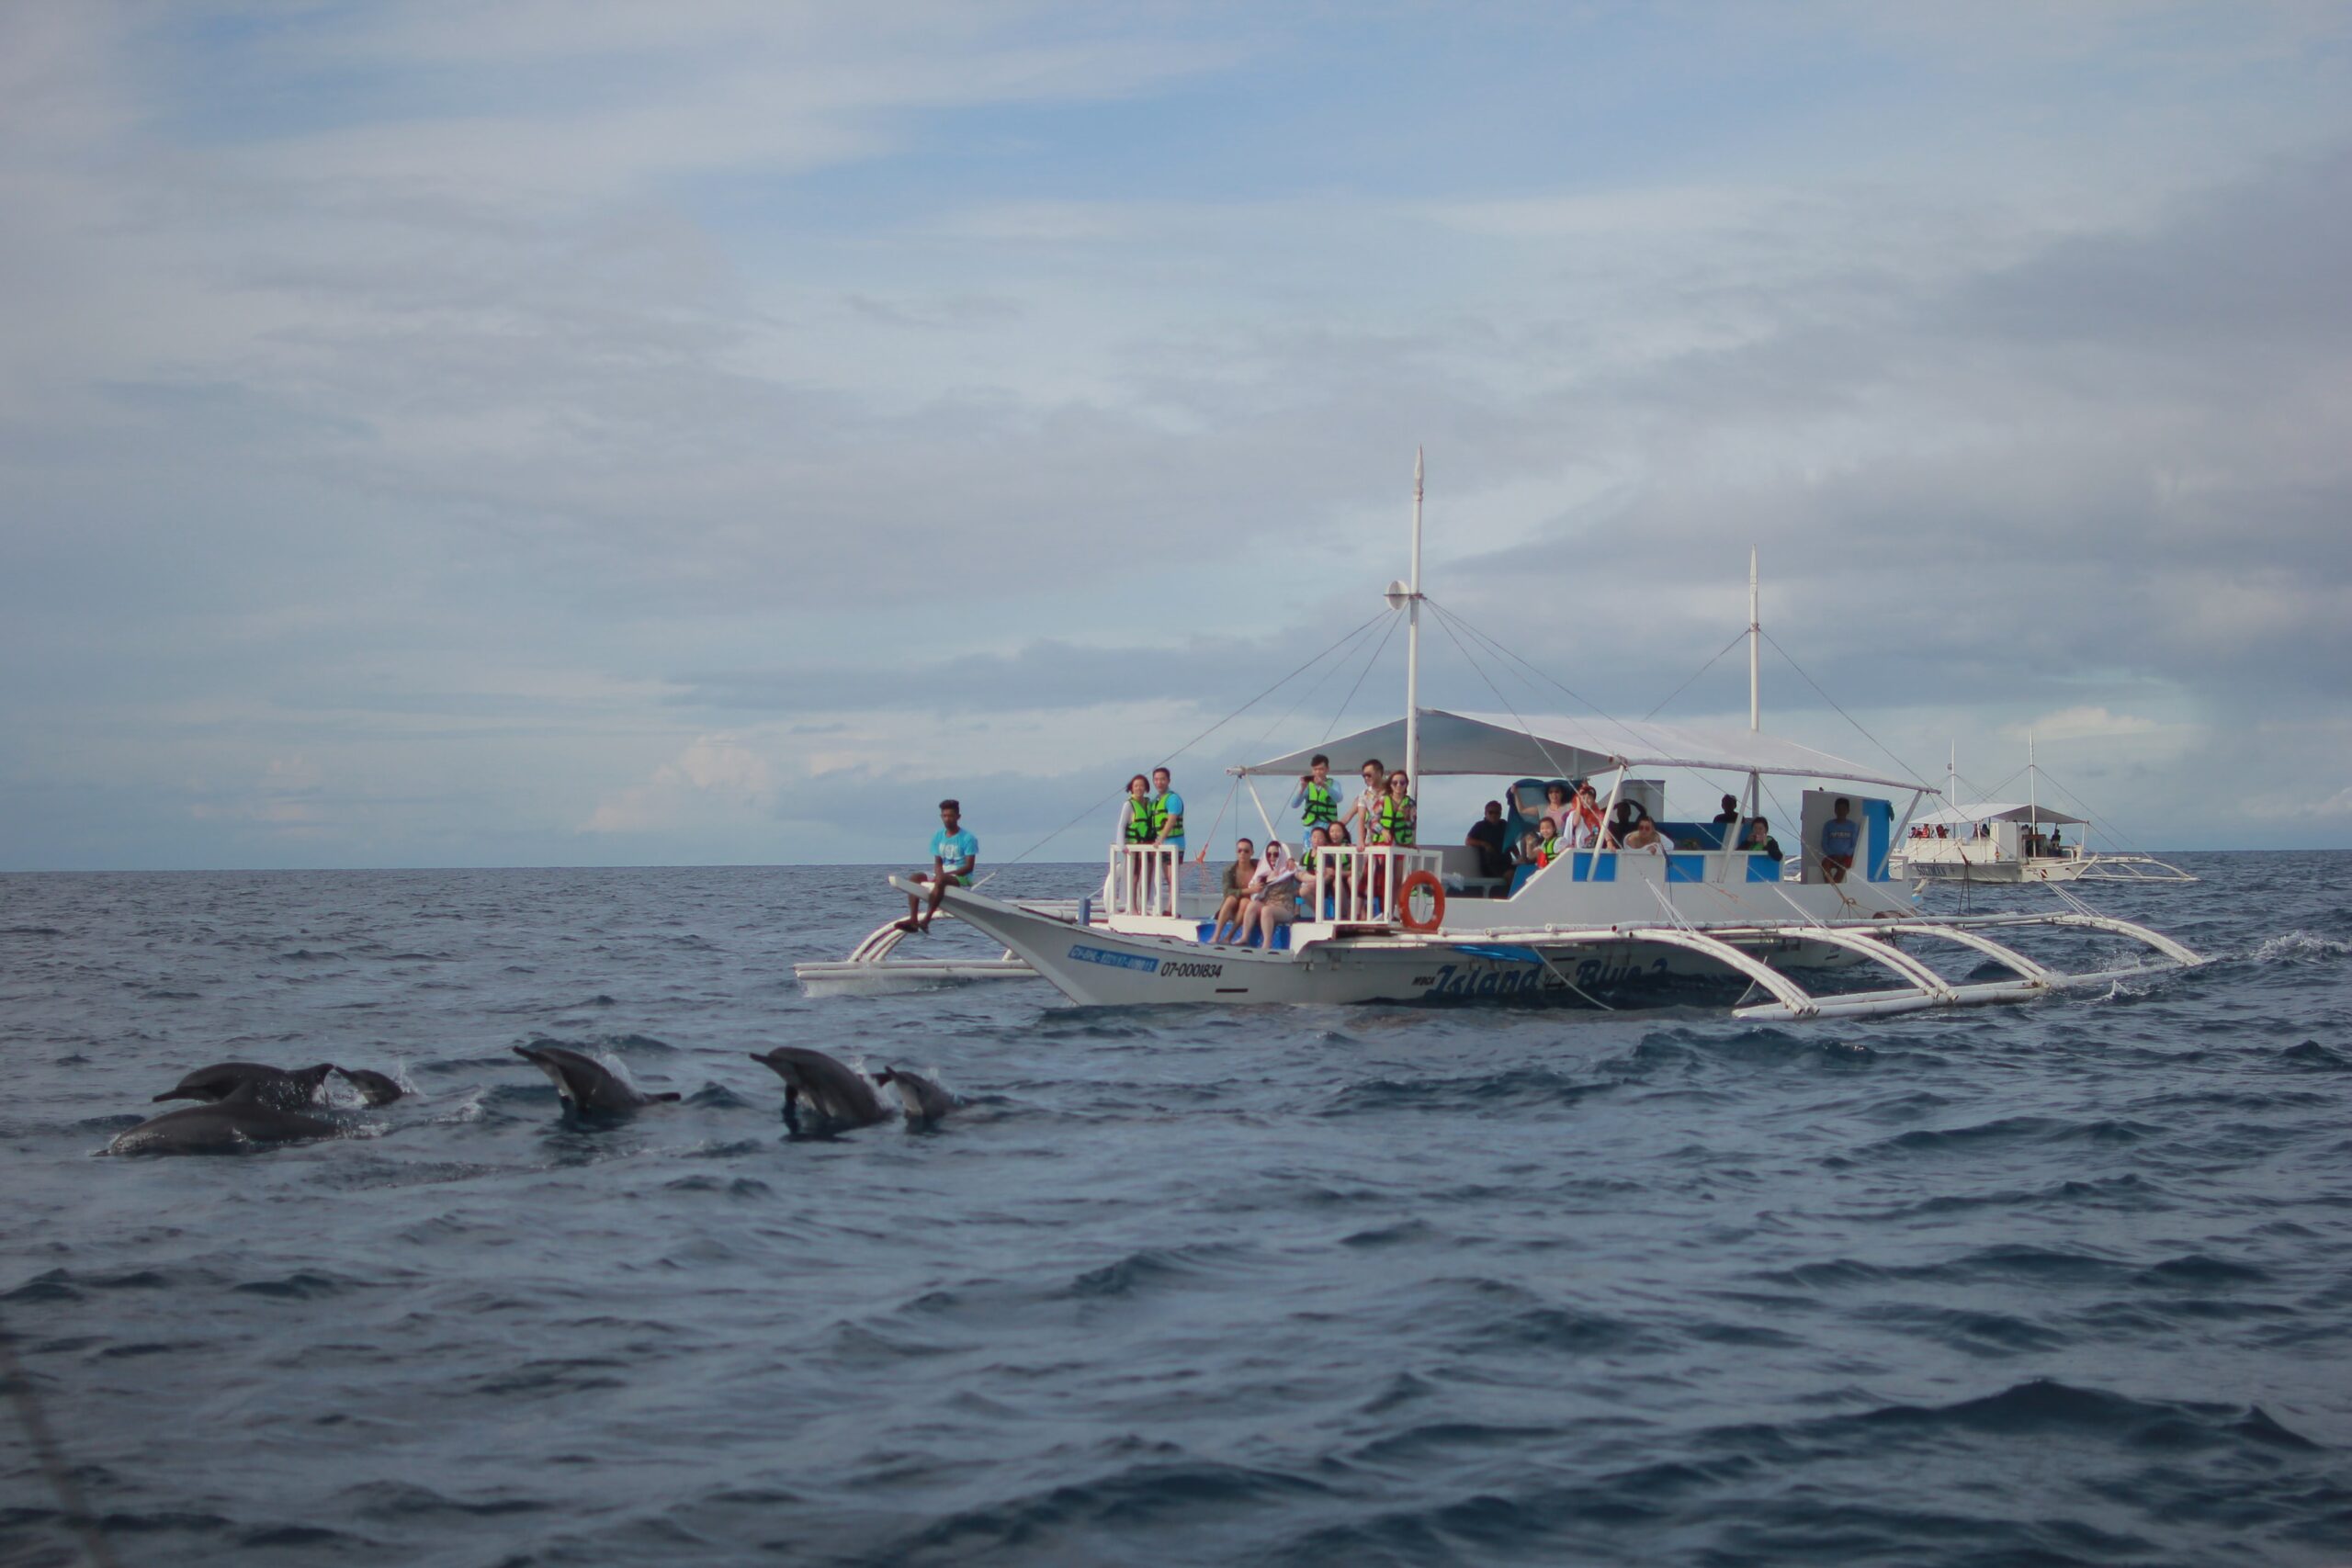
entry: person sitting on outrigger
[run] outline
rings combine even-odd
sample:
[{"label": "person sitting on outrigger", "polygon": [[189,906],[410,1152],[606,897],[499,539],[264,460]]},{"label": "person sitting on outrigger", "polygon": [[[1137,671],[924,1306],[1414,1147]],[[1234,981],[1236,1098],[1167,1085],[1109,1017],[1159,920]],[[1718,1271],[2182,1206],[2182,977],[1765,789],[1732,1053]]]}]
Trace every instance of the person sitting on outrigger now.
[{"label": "person sitting on outrigger", "polygon": [[978,852],[978,840],[960,825],[960,803],[952,797],[939,802],[942,827],[933,834],[931,843],[933,864],[930,873],[916,873],[911,880],[927,886],[927,901],[909,894],[910,916],[896,924],[905,932],[928,931],[948,886],[971,886]]}]

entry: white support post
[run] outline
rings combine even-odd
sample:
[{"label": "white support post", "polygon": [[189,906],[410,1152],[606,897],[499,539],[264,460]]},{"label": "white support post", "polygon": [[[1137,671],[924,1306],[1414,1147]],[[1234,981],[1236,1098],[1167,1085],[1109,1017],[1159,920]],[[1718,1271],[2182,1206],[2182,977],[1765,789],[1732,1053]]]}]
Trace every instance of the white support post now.
[{"label": "white support post", "polygon": [[1749,660],[1750,731],[1757,732],[1760,729],[1760,633],[1758,562],[1756,548],[1751,546],[1749,582],[1749,620],[1747,636]]},{"label": "white support post", "polygon": [[1424,480],[1423,452],[1417,446],[1415,471],[1408,586],[1405,767],[1411,791],[1417,795],[1422,785],[1419,768],[1419,737],[1418,688],[1419,628],[1421,595],[1422,513]]}]

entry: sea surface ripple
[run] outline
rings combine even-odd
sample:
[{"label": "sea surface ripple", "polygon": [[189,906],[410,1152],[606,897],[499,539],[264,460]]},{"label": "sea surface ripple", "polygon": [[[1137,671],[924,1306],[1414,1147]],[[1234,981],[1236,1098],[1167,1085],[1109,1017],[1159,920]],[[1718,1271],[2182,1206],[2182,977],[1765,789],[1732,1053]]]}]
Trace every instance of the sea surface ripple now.
[{"label": "sea surface ripple", "polygon": [[[2184,855],[2199,886],[2087,891],[2219,956],[2210,968],[2023,1007],[1768,1029],[1694,1011],[1637,1017],[1462,1009],[1078,1010],[1033,982],[864,1000],[803,998],[790,964],[841,954],[891,908],[874,871],[844,868],[0,876],[0,1128],[9,1197],[0,1314],[68,1461],[125,1564],[869,1562],[2202,1564],[2352,1561],[2352,855]],[[379,1067],[416,1091],[335,1140],[233,1158],[94,1158],[186,1069],[224,1058]],[[934,1073],[968,1103],[936,1131],[786,1137],[777,1080],[746,1054],[785,1043]],[[537,1037],[570,1042],[684,1100],[609,1129],[566,1127],[548,1083],[508,1048]],[[12,1410],[0,1416],[0,1562],[76,1562],[67,1521]],[[1083,868],[1019,868],[999,889],[1074,892]]]}]

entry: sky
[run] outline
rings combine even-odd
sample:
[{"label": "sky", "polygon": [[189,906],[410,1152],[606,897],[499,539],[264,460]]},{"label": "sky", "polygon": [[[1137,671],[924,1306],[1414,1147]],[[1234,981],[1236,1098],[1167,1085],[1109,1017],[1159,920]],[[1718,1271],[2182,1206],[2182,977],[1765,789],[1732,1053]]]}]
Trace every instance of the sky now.
[{"label": "sky", "polygon": [[[1407,566],[1414,450],[1427,450],[1425,703],[1744,725],[1746,616],[1747,552],[1762,560],[1766,728],[1939,786],[1955,753],[1964,794],[2017,794],[2027,750],[2131,845],[2163,848],[2352,847],[2352,10],[2339,4],[1299,5],[143,4],[0,6],[0,870],[862,862],[920,860],[939,795],[959,795],[989,859],[1092,857],[1127,773],[1172,756],[1195,823],[1235,821],[1225,769],[1400,712],[1404,658],[1379,594]],[[1437,784],[1424,811],[1475,813],[1474,784]]]}]

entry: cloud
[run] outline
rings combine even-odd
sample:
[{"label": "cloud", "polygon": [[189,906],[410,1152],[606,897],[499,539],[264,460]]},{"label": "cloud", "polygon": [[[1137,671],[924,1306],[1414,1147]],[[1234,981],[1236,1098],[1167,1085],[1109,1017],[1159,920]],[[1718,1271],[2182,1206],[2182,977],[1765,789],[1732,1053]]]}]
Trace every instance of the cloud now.
[{"label": "cloud", "polygon": [[2160,728],[2154,721],[2128,715],[2113,713],[2104,706],[2087,705],[2064,709],[2005,728],[2004,733],[2016,740],[2032,739],[2056,741],[2144,735]]},{"label": "cloud", "polygon": [[[1541,29],[1465,17],[1434,52],[1418,24],[1062,9],[412,6],[206,13],[86,6],[0,10],[0,774],[27,807],[0,824],[0,864],[136,852],[143,858],[832,857],[891,837],[838,781],[930,778],[892,813],[990,779],[992,818],[1164,752],[1367,615],[1402,561],[1410,449],[1430,447],[1430,564],[1438,602],[1527,655],[1538,674],[1428,627],[1433,700],[1566,707],[1555,680],[1619,713],[1643,714],[1744,626],[1743,552],[1762,547],[1771,722],[1853,751],[1810,679],[1907,754],[2011,748],[2021,717],[2151,820],[2210,830],[2194,786],[2158,755],[2189,735],[2244,741],[2295,800],[2334,789],[2324,728],[2352,715],[2352,104],[2327,9],[2098,6],[2024,28],[2010,12],[1929,23],[1843,4],[1677,21],[1579,11]],[[1315,739],[1357,675],[1285,692],[1196,753],[1212,768],[1306,697],[1270,748]],[[1736,655],[1690,685],[1669,716],[1745,708]],[[1396,699],[1393,645],[1351,716]]]},{"label": "cloud", "polygon": [[599,834],[643,834],[678,827],[689,821],[761,813],[771,804],[776,787],[769,761],[740,739],[724,733],[700,736],[671,761],[657,768],[648,783],[625,788],[599,802],[585,822],[584,831]]}]

